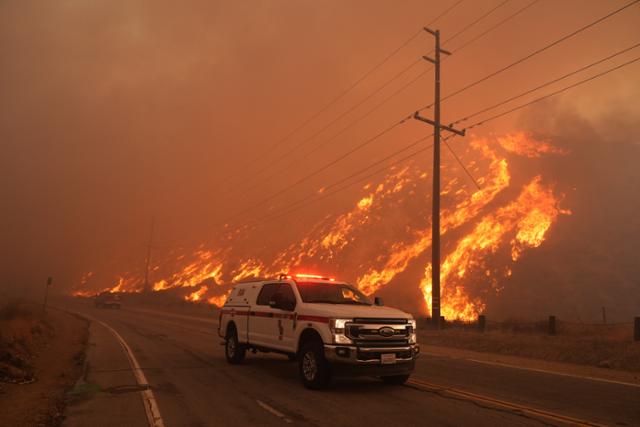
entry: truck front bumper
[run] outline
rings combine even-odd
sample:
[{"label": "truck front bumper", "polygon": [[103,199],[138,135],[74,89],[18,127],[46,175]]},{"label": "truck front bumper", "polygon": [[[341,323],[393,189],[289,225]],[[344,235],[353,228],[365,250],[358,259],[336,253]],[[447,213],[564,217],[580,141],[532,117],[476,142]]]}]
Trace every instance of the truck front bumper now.
[{"label": "truck front bumper", "polygon": [[[324,345],[325,358],[332,363],[334,369],[350,374],[363,375],[397,375],[409,373],[413,371],[415,361],[420,352],[419,344],[412,344],[395,347],[380,347],[333,345]],[[383,354],[394,354],[393,361],[387,364]]]}]

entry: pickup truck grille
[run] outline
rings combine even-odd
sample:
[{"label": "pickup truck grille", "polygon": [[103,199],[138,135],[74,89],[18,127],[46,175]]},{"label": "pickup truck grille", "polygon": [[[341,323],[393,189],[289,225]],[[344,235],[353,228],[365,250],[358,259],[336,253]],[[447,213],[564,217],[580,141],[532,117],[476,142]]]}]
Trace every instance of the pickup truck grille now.
[{"label": "pickup truck grille", "polygon": [[355,318],[353,323],[372,324],[389,324],[387,325],[396,324],[406,324],[408,323],[407,319],[387,318]]},{"label": "pickup truck grille", "polygon": [[386,340],[401,339],[408,336],[408,331],[406,327],[398,328],[390,328],[386,330],[390,331],[392,330],[392,335],[386,335],[379,330],[388,326],[383,326],[375,325],[372,327],[368,327],[364,325],[349,325],[347,329],[349,337],[353,339],[376,340]]},{"label": "pickup truck grille", "polygon": [[407,345],[409,336],[412,333],[411,328],[406,319],[377,319],[356,319],[352,322],[347,323],[345,327],[347,336],[354,341],[356,345],[377,346],[383,347],[388,346]]}]

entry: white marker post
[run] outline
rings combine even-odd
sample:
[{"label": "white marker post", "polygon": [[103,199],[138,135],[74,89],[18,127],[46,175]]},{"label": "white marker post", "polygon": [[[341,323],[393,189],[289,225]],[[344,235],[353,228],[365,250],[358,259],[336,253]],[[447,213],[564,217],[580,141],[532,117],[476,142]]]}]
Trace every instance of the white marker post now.
[{"label": "white marker post", "polygon": [[43,313],[46,312],[46,308],[48,295],[48,290],[51,285],[52,285],[53,279],[51,276],[49,276],[46,283],[45,287],[45,291],[43,307]]}]

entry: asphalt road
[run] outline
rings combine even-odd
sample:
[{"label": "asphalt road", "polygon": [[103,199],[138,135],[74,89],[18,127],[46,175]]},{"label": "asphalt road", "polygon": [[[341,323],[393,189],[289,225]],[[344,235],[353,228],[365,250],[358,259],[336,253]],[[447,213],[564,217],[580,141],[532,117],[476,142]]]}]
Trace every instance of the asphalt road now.
[{"label": "asphalt road", "polygon": [[[150,385],[165,426],[315,425],[320,426],[490,426],[571,425],[578,421],[595,425],[640,426],[640,387],[481,363],[466,359],[422,354],[410,384],[403,386],[390,386],[372,378],[336,379],[328,390],[318,392],[304,389],[297,378],[297,364],[280,355],[266,354],[249,354],[244,365],[227,365],[216,331],[217,319],[213,314],[208,318],[130,308],[119,310],[101,310],[86,306],[76,306],[74,310],[99,320],[112,328],[126,341]],[[147,425],[143,410],[133,411],[127,425]],[[113,344],[100,346],[114,358],[122,358],[123,347]],[[101,425],[110,425],[101,414],[96,413]]]}]

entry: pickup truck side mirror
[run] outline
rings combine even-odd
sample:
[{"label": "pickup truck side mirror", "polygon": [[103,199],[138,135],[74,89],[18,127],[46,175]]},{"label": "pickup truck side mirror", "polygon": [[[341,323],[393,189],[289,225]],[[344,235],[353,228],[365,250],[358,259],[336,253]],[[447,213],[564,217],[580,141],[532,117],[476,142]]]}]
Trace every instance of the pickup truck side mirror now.
[{"label": "pickup truck side mirror", "polygon": [[378,297],[375,297],[374,300],[374,305],[379,306],[384,306],[384,304],[382,298]]}]

